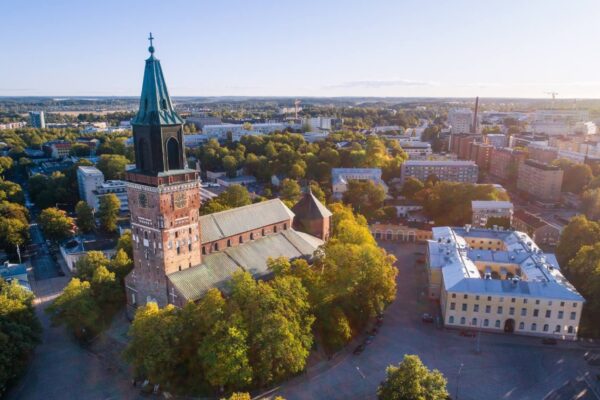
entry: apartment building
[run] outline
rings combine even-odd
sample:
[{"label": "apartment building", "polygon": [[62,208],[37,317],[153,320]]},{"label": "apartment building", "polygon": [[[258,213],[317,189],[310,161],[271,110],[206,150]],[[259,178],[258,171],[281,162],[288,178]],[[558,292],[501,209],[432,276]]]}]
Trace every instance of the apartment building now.
[{"label": "apartment building", "polygon": [[44,129],[46,126],[45,120],[45,116],[43,111],[30,111],[29,114],[30,123],[31,127],[40,129]]},{"label": "apartment building", "polygon": [[464,108],[462,109],[453,109],[449,111],[448,116],[448,123],[450,126],[451,134],[470,133],[473,122],[474,116],[473,111],[469,109]]},{"label": "apartment building", "polygon": [[429,296],[433,299],[439,299],[445,326],[450,328],[471,329],[576,340],[584,299],[562,274],[554,255],[543,252],[525,232],[472,228],[466,225],[464,228],[436,227],[432,228],[432,239],[427,242],[427,263],[429,282]]},{"label": "apartment building", "polygon": [[529,153],[528,158],[539,162],[546,163],[550,163],[558,158],[558,151],[556,148],[544,145],[532,143],[527,146],[528,152]]},{"label": "apartment building", "polygon": [[415,141],[401,141],[400,144],[402,148],[407,154],[410,159],[427,159],[432,153],[431,144],[427,142]]},{"label": "apartment building", "polygon": [[529,194],[538,200],[545,202],[557,203],[560,199],[561,188],[563,176],[563,171],[558,167],[532,160],[526,160],[519,165],[518,171],[517,188],[522,191]]},{"label": "apartment building", "polygon": [[103,173],[95,167],[89,166],[79,166],[77,170],[77,177],[80,199],[86,201],[90,207],[96,210],[99,208],[99,204],[101,197],[111,193],[116,195],[120,202],[120,212],[129,212],[128,200],[126,190],[125,182],[120,180],[109,180],[105,181]]},{"label": "apartment building", "polygon": [[477,183],[479,168],[473,161],[467,160],[447,160],[443,161],[425,160],[408,160],[402,164],[401,171],[401,178],[402,184],[409,176],[424,181],[431,175],[435,175],[439,180],[448,181],[470,183]]},{"label": "apartment building", "polygon": [[490,168],[489,170],[490,174],[502,179],[507,180],[516,179],[519,164],[526,159],[526,153],[522,151],[508,148],[494,148],[491,153],[490,164]]},{"label": "apartment building", "polygon": [[489,168],[492,152],[494,146],[484,143],[472,143],[470,150],[470,155],[469,159],[475,162],[481,170],[487,171]]},{"label": "apartment building", "polygon": [[508,221],[509,227],[512,220],[513,212],[513,204],[508,201],[471,201],[472,217],[472,225],[475,227],[485,227],[490,219],[491,218],[502,218]]},{"label": "apartment building", "polygon": [[499,133],[490,133],[486,135],[485,136],[484,142],[488,144],[499,148],[506,147],[508,144],[508,140],[507,135]]}]

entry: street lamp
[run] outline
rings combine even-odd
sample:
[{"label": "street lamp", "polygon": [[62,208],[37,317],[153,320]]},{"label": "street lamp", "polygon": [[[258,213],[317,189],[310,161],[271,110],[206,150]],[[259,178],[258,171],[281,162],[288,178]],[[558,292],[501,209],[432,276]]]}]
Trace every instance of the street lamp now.
[{"label": "street lamp", "polygon": [[461,374],[462,369],[464,365],[465,364],[461,363],[458,371],[458,375],[457,379],[455,395],[455,400],[458,400],[459,389],[459,385]]}]

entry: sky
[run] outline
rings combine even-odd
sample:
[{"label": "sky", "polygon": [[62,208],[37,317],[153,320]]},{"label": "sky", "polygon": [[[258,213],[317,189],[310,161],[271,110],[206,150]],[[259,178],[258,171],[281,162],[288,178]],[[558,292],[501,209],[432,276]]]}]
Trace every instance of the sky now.
[{"label": "sky", "polygon": [[157,56],[161,61],[171,96],[304,96],[467,97],[515,97],[550,98],[549,92],[558,92],[558,98],[600,98],[600,0],[361,0],[302,0],[168,0],[128,0],[74,1],[0,0],[0,96],[139,96],[145,59],[148,55],[148,33],[152,31]]}]

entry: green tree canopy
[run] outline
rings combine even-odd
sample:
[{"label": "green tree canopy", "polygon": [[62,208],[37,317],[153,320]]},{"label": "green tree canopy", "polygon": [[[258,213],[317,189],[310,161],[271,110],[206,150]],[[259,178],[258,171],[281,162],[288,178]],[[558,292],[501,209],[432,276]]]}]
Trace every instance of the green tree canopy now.
[{"label": "green tree canopy", "polygon": [[88,233],[92,231],[94,227],[94,220],[93,209],[84,201],[79,201],[76,206],[75,211],[76,211],[77,219],[76,218],[78,228],[84,233]]},{"label": "green tree canopy", "polygon": [[120,207],[120,202],[118,198],[114,193],[110,193],[102,196],[99,202],[98,216],[100,223],[102,229],[107,232],[115,232],[117,229],[117,225]]},{"label": "green tree canopy", "polygon": [[355,211],[366,216],[368,218],[373,217],[376,211],[383,207],[383,203],[385,198],[385,191],[382,185],[380,185],[369,180],[350,180],[348,183],[346,192],[344,192],[343,197],[344,202],[352,205]]},{"label": "green tree canopy", "polygon": [[573,259],[581,247],[585,245],[593,245],[600,240],[600,224],[589,220],[584,215],[579,215],[572,218],[561,234],[559,242],[556,249],[557,260],[560,266],[564,266],[568,265],[569,261]]},{"label": "green tree canopy", "polygon": [[593,177],[591,169],[588,165],[584,164],[572,164],[566,168],[563,178],[562,187],[562,191],[567,192],[579,193],[591,182]]},{"label": "green tree canopy", "polygon": [[103,173],[106,180],[110,180],[123,179],[125,171],[126,165],[130,162],[125,156],[116,154],[102,154],[97,164],[97,168]]},{"label": "green tree canopy", "polygon": [[378,387],[377,394],[379,400],[446,400],[449,394],[446,388],[447,382],[442,373],[437,370],[430,371],[416,355],[405,355],[403,361],[396,366],[390,366],[386,369],[387,379]]},{"label": "green tree canopy", "polygon": [[40,214],[39,219],[40,226],[48,239],[58,241],[71,236],[74,223],[72,219],[67,215],[65,211],[53,207],[44,209]]}]

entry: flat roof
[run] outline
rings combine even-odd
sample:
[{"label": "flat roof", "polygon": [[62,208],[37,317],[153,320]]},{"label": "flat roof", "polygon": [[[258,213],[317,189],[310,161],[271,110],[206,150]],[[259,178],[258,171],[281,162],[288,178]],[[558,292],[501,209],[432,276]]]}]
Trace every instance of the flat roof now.
[{"label": "flat roof", "polygon": [[513,209],[513,204],[509,201],[499,201],[493,200],[489,201],[481,200],[473,200],[471,203],[472,209],[499,209],[503,208],[508,209]]},{"label": "flat roof", "polygon": [[477,166],[475,162],[470,160],[407,160],[402,164],[408,166],[472,166],[476,167]]}]

